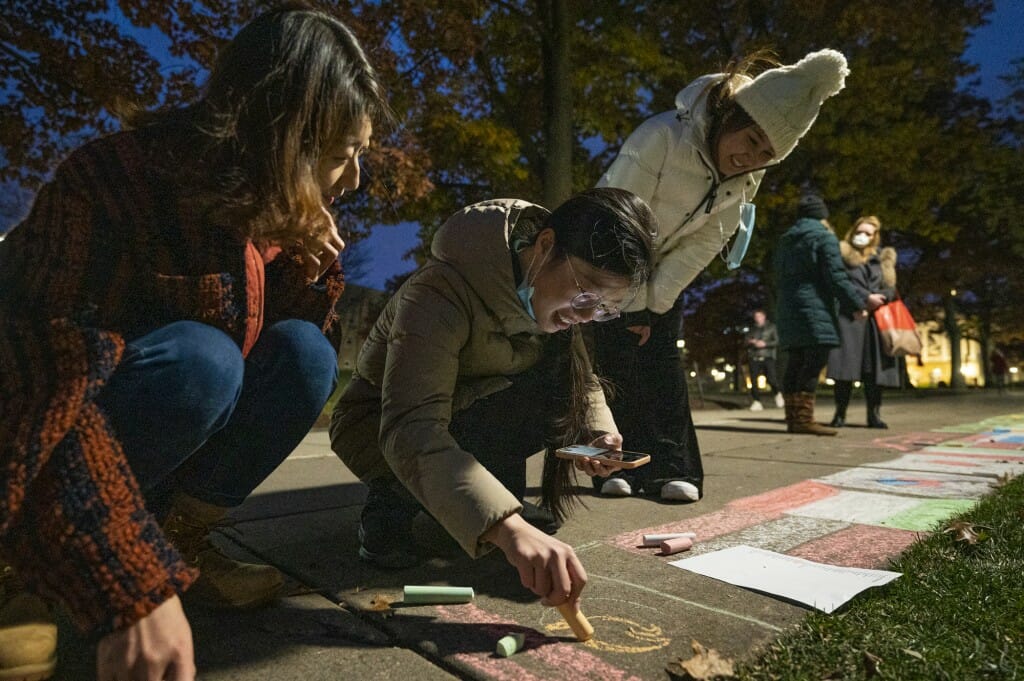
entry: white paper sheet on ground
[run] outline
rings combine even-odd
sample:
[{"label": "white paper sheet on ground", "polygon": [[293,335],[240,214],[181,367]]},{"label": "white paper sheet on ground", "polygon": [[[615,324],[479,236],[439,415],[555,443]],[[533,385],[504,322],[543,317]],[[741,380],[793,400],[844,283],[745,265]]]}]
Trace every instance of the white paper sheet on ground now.
[{"label": "white paper sheet on ground", "polygon": [[743,545],[672,562],[671,565],[732,584],[783,597],[831,613],[866,588],[883,585],[902,575],[897,572],[828,565]]}]

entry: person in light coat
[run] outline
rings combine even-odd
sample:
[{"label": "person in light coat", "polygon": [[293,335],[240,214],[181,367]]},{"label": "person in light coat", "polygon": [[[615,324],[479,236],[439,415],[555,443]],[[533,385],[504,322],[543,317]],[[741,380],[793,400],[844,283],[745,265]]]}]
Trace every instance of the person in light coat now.
[{"label": "person in light coat", "polygon": [[625,474],[593,482],[606,494],[625,496],[639,492],[671,500],[696,501],[702,493],[703,475],[698,444],[690,414],[686,384],[676,344],[681,325],[681,293],[725,246],[745,218],[744,237],[750,238],[754,200],[766,168],[786,158],[813,123],[824,100],[841,90],[848,71],[844,55],[828,48],[808,55],[795,64],[772,68],[752,78],[748,75],[757,59],[735,63],[727,72],[701,76],[676,95],[676,108],[647,119],[629,137],[598,185],[625,188],[638,194],[650,204],[660,224],[655,268],[645,290],[617,321],[595,329],[595,355],[598,372],[615,386],[610,405],[629,446],[651,452],[654,461],[636,474]]},{"label": "person in light coat", "polygon": [[[431,258],[404,283],[382,312],[358,355],[355,374],[334,409],[331,426],[332,447],[345,464],[371,488],[359,522],[360,558],[383,568],[411,567],[419,560],[411,523],[421,508],[429,512],[470,555],[477,558],[497,546],[518,570],[523,585],[553,605],[576,601],[587,577],[572,548],[550,536],[569,509],[576,489],[571,462],[554,457],[554,448],[579,442],[619,450],[623,442],[590,365],[578,324],[612,319],[645,282],[653,259],[652,240],[656,225],[649,207],[629,191],[593,188],[568,200],[553,212],[522,200],[498,199],[471,205],[449,218],[432,239]],[[542,530],[524,518],[527,457],[546,449],[541,502],[554,521]],[[576,465],[588,475],[608,475],[612,469],[590,460]]]}]

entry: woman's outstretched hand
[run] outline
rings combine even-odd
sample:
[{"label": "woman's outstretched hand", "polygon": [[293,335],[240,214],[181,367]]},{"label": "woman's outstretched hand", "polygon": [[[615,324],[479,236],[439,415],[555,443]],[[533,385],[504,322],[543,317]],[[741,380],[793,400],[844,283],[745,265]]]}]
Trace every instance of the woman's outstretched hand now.
[{"label": "woman's outstretched hand", "polygon": [[[576,468],[591,477],[607,477],[619,470],[617,467],[608,465],[592,458],[579,458],[574,461]],[[618,451],[622,450],[622,436],[618,433],[606,433],[587,443],[589,446]]]},{"label": "woman's outstretched hand", "polygon": [[495,545],[502,550],[508,560],[518,571],[523,586],[542,598],[543,605],[555,606],[567,603],[577,603],[587,580],[586,572],[572,548],[568,545],[548,535],[531,525],[518,514],[514,514],[497,523],[484,533],[482,539]]}]

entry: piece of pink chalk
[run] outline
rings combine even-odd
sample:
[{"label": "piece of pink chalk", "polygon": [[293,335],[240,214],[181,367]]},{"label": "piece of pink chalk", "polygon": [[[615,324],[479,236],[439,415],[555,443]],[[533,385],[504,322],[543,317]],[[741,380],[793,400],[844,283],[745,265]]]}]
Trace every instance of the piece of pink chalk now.
[{"label": "piece of pink chalk", "polygon": [[670,555],[690,549],[693,544],[693,540],[688,537],[678,537],[661,542],[660,546],[662,555]]}]

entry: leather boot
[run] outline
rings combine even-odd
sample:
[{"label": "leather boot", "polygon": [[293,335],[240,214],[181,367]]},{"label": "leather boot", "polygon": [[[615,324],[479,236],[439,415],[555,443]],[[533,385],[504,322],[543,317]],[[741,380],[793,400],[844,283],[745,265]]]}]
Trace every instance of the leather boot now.
[{"label": "leather boot", "polygon": [[57,663],[57,627],[49,607],[43,600],[27,591],[10,566],[0,563],[0,679],[7,681],[39,681],[50,678],[54,674]]},{"label": "leather boot", "polygon": [[283,574],[273,566],[250,564],[234,560],[223,553],[210,542],[209,531],[222,522],[228,510],[179,493],[175,498],[163,528],[169,539],[181,553],[186,563],[199,569],[201,575],[189,591],[210,605],[238,609],[255,607],[266,604],[277,597],[283,584]]},{"label": "leather boot", "polygon": [[832,420],[829,425],[836,428],[845,426],[846,414],[852,391],[852,382],[848,381],[836,381],[834,388],[835,412]]},{"label": "leather boot", "polygon": [[865,391],[867,402],[867,425],[869,428],[882,429],[887,429],[888,425],[880,419],[880,412],[882,397],[882,387],[875,385],[865,387]]},{"label": "leather boot", "polygon": [[795,394],[795,422],[790,432],[802,434],[811,434],[821,436],[833,436],[837,434],[836,430],[817,423],[814,419],[815,394],[810,392],[800,392]]},{"label": "leather boot", "polygon": [[787,426],[787,432],[792,433],[797,420],[795,413],[796,407],[796,400],[797,398],[795,393],[783,393],[785,415],[785,419]]}]

